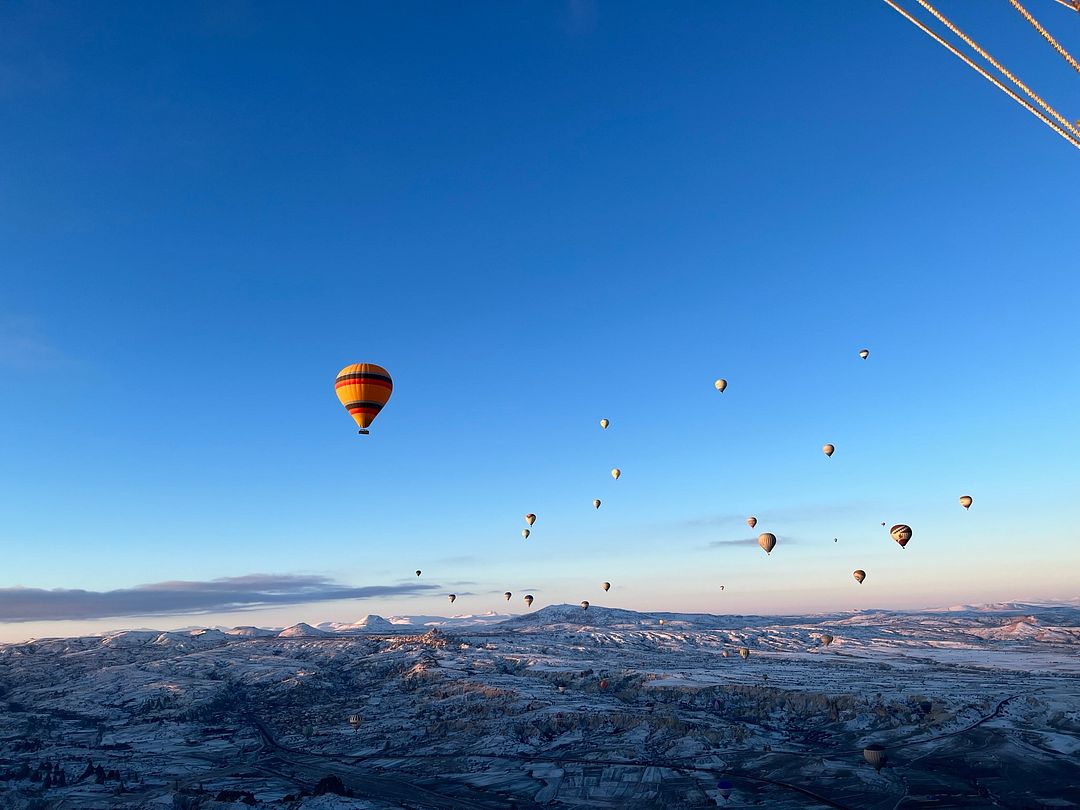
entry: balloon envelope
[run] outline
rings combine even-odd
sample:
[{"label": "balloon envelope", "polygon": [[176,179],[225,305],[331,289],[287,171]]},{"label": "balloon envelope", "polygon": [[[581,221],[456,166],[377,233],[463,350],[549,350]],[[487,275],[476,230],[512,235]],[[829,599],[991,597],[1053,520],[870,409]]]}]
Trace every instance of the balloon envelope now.
[{"label": "balloon envelope", "polygon": [[960,504],[966,509],[967,509],[972,505],[973,501],[972,497],[968,495],[963,495],[959,500]]},{"label": "balloon envelope", "polygon": [[508,601],[512,598],[512,593],[508,591],[504,593],[505,600]]},{"label": "balloon envelope", "polygon": [[832,635],[828,634],[823,634],[819,637],[824,646],[829,646],[834,640]]},{"label": "balloon envelope", "polygon": [[600,420],[600,425],[603,429],[607,429],[609,425],[610,424],[608,419],[604,418]]},{"label": "balloon envelope", "polygon": [[594,508],[598,509],[600,507],[601,503],[602,502],[598,499],[594,499],[593,502]]},{"label": "balloon envelope", "polygon": [[456,594],[448,594],[448,599],[451,604],[456,601]]},{"label": "balloon envelope", "polygon": [[726,780],[722,780],[717,783],[717,789],[722,798],[726,799],[730,796],[733,786],[731,782]]},{"label": "balloon envelope", "polygon": [[890,528],[890,535],[902,548],[906,546],[912,536],[912,531],[911,527],[905,524],[896,524]]},{"label": "balloon envelope", "polygon": [[602,587],[605,592],[609,591],[609,590],[611,586],[609,582],[602,582]]},{"label": "balloon envelope", "polygon": [[536,518],[535,514],[530,513],[524,516],[527,523],[530,527],[535,523]]},{"label": "balloon envelope", "polygon": [[865,761],[872,766],[878,771],[886,764],[887,758],[885,749],[882,745],[875,744],[864,747],[863,754]]},{"label": "balloon envelope", "polygon": [[418,569],[415,572],[415,573],[417,577],[421,576],[422,571]]},{"label": "balloon envelope", "polygon": [[858,569],[853,572],[853,576],[856,581],[861,584],[864,580],[866,578],[866,574],[864,570]]},{"label": "balloon envelope", "polygon": [[391,395],[393,386],[392,380],[387,370],[373,363],[358,363],[347,366],[340,371],[335,382],[335,391],[340,401],[364,433],[388,401]]},{"label": "balloon envelope", "polygon": [[526,539],[530,536],[530,530],[528,529],[524,529],[521,533],[523,538]]},{"label": "balloon envelope", "polygon": [[759,535],[758,542],[759,546],[769,554],[771,554],[771,550],[775,547],[777,540],[776,536],[774,534],[766,532]]},{"label": "balloon envelope", "polygon": [[534,597],[531,595],[525,595],[524,600],[528,607],[532,605],[534,601]]},{"label": "balloon envelope", "polygon": [[727,381],[723,379],[719,379],[714,383],[715,389],[722,393],[726,389],[727,385]]},{"label": "balloon envelope", "polygon": [[583,601],[579,604],[583,610],[587,610],[591,604],[587,601]]},{"label": "balloon envelope", "polygon": [[834,445],[827,443],[822,448],[825,455],[829,457],[834,453],[835,449]]},{"label": "balloon envelope", "polygon": [[617,481],[621,475],[621,470],[617,468],[613,468],[611,472],[612,477]]},{"label": "balloon envelope", "polygon": [[757,526],[757,521],[756,517],[752,516],[747,518],[747,523],[751,529]]},{"label": "balloon envelope", "polygon": [[860,350],[859,355],[864,360],[868,358],[869,354],[869,350],[867,349],[864,349]]},{"label": "balloon envelope", "polygon": [[750,650],[746,647],[741,647],[739,650],[740,657],[744,660],[748,659],[750,655]]}]

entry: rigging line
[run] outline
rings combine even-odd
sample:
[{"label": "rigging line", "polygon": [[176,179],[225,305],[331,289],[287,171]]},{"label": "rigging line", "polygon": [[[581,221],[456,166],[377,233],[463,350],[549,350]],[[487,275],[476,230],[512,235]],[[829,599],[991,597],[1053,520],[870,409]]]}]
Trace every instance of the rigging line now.
[{"label": "rigging line", "polygon": [[1080,138],[1080,130],[1062,116],[1018,78],[996,60],[936,9],[926,0],[916,0],[920,4],[969,46],[1028,95],[1033,100],[1049,114],[1064,128],[1070,132],[1074,138]]},{"label": "rigging line", "polygon": [[1080,141],[1067,131],[1063,129],[995,77],[964,54],[901,7],[893,0],[884,0],[884,2],[968,65],[1026,109],[1076,148],[1080,149]]},{"label": "rigging line", "polygon": [[1045,40],[1078,72],[1080,72],[1080,65],[1056,40],[1024,7],[1018,0],[1009,0],[1010,3]]}]

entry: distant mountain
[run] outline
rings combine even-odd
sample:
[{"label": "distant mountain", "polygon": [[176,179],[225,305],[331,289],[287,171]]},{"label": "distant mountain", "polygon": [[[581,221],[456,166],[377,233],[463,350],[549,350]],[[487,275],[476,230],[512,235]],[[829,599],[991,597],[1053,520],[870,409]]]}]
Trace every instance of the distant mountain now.
[{"label": "distant mountain", "polygon": [[278,631],[260,628],[252,626],[239,626],[224,631],[226,636],[244,638],[267,637],[278,636]]},{"label": "distant mountain", "polygon": [[282,638],[315,637],[326,637],[334,635],[333,633],[316,628],[306,623],[301,622],[291,627],[285,629],[276,634],[277,637]]},{"label": "distant mountain", "polygon": [[338,633],[361,632],[391,633],[400,631],[402,628],[377,615],[371,614],[351,623],[329,622],[319,623],[318,629],[328,632]]}]

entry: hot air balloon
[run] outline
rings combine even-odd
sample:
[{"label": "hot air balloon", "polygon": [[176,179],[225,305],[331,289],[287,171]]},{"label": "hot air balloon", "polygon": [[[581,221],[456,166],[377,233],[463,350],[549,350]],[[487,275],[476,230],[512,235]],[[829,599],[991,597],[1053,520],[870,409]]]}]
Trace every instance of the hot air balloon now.
[{"label": "hot air balloon", "polygon": [[972,496],[967,495],[963,495],[959,500],[960,504],[966,509],[965,510],[969,509],[973,502]]},{"label": "hot air balloon", "polygon": [[601,502],[599,499],[595,499],[594,498],[593,503],[595,509],[599,509]]},{"label": "hot air balloon", "polygon": [[834,640],[832,635],[828,634],[821,634],[819,638],[821,642],[824,646],[829,646]]},{"label": "hot air balloon", "polygon": [[829,443],[824,444],[822,449],[824,453],[827,457],[831,457],[835,450],[835,446]]},{"label": "hot air balloon", "polygon": [[587,601],[582,601],[579,606],[583,609],[581,610],[586,610],[590,607],[590,603]]},{"label": "hot air balloon", "polygon": [[535,514],[530,513],[525,515],[525,520],[530,527],[535,523],[536,518]]},{"label": "hot air balloon", "polygon": [[865,747],[863,751],[864,760],[878,771],[887,764],[887,758],[884,746],[877,744],[873,744]]},{"label": "hot air balloon", "polygon": [[603,417],[600,421],[600,426],[604,429],[606,430],[610,424],[608,419],[604,418]]},{"label": "hot air balloon", "polygon": [[881,522],[880,526],[885,527],[886,525],[886,523],[885,522]]},{"label": "hot air balloon", "polygon": [[530,530],[528,529],[524,529],[521,533],[523,538],[526,539],[530,536]]},{"label": "hot air balloon", "polygon": [[599,682],[599,687],[602,691],[607,689],[609,684],[608,683],[607,679],[601,679]]},{"label": "hot air balloon", "polygon": [[891,537],[904,549],[912,536],[912,531],[911,527],[905,524],[897,524],[891,527],[890,532]]},{"label": "hot air balloon", "polygon": [[612,477],[617,481],[621,475],[621,470],[617,468],[613,468],[611,472]]},{"label": "hot air balloon", "polygon": [[739,650],[739,655],[743,660],[747,660],[750,655],[750,650],[746,647],[741,647]]},{"label": "hot air balloon", "polygon": [[729,651],[727,650],[723,650],[722,653],[722,657],[726,658],[729,657]]},{"label": "hot air balloon", "polygon": [[605,592],[609,591],[610,587],[611,587],[610,582],[604,582],[602,583],[602,587]]},{"label": "hot air balloon", "polygon": [[504,593],[505,600],[508,601],[512,598],[512,593],[508,591]]},{"label": "hot air balloon", "polygon": [[746,521],[750,528],[754,528],[757,524],[757,519],[753,516],[749,516]]},{"label": "hot air balloon", "polygon": [[865,349],[860,350],[859,352],[859,356],[864,360],[868,358],[869,354],[869,350],[864,348]]},{"label": "hot air balloon", "polygon": [[416,576],[419,577],[421,576],[422,571],[418,569],[415,572]]},{"label": "hot air balloon", "polygon": [[858,569],[853,572],[853,576],[856,581],[860,584],[865,580],[866,575],[865,571],[861,569]]},{"label": "hot air balloon", "polygon": [[393,385],[389,374],[383,367],[370,363],[358,363],[347,366],[339,372],[335,384],[335,390],[339,399],[358,425],[360,434],[369,434],[368,427],[384,407],[391,396]]},{"label": "hot air balloon", "polygon": [[658,621],[659,625],[661,626],[665,625],[665,619],[661,618]]},{"label": "hot air balloon", "polygon": [[362,717],[358,714],[351,714],[348,721],[354,730],[358,730],[362,723]]},{"label": "hot air balloon", "polygon": [[725,590],[725,587],[722,583],[720,586],[720,590],[722,591]]},{"label": "hot air balloon", "polygon": [[714,384],[716,390],[722,393],[727,387],[727,381],[724,379],[718,379]]},{"label": "hot air balloon", "polygon": [[759,535],[758,542],[759,546],[769,554],[771,554],[771,552],[776,545],[777,539],[774,534],[766,532]]},{"label": "hot air balloon", "polygon": [[531,595],[526,595],[524,598],[525,603],[530,608],[533,603],[535,598]]},{"label": "hot air balloon", "polygon": [[834,543],[837,543],[838,542],[838,538],[834,538]]},{"label": "hot air balloon", "polygon": [[451,604],[454,603],[457,597],[457,595],[452,593],[448,595],[448,599]]},{"label": "hot air balloon", "polygon": [[725,800],[729,798],[733,787],[731,782],[726,780],[722,780],[717,783],[717,790],[721,797],[725,799]]}]

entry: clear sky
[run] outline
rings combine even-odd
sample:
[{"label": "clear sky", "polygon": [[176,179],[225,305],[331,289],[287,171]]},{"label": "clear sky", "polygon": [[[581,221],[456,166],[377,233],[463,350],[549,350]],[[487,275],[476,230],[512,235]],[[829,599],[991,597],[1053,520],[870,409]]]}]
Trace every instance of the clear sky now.
[{"label": "clear sky", "polygon": [[[4,3],[0,16],[0,550],[0,640],[140,626],[351,621],[365,614],[449,613],[445,593],[460,594],[452,611],[525,610],[519,596],[651,610],[785,612],[1076,597],[1078,592],[1080,230],[1075,205],[1080,154],[881,3],[577,3]],[[1076,75],[1008,5],[943,3],[941,7],[1072,119],[1080,116]],[[337,370],[355,361],[379,362],[394,375],[395,394],[367,437],[360,437],[332,391]],[[1080,20],[1059,4],[1031,0],[1032,11],[1077,53]],[[881,521],[914,527],[906,551],[891,541]],[[780,537],[770,558],[749,541],[764,529]],[[220,606],[263,600],[273,609],[230,613]],[[521,540],[525,512],[539,515],[531,538]]]}]

